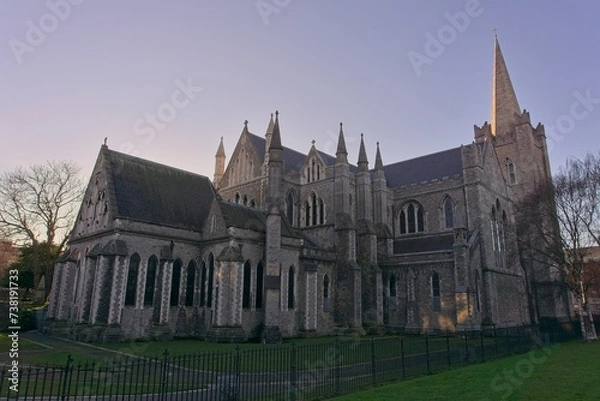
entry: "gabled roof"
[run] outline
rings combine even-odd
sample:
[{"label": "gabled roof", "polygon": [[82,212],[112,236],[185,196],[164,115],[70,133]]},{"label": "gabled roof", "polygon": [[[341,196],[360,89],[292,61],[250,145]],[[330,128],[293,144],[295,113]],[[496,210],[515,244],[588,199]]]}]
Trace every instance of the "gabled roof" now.
[{"label": "gabled roof", "polygon": [[[283,147],[282,157],[283,159],[285,168],[299,172],[307,157],[307,155],[284,146]],[[260,160],[264,160],[265,154],[266,139],[251,133],[248,133],[248,137],[256,150]],[[317,151],[319,155],[327,166],[335,165],[336,161],[335,157],[318,150]],[[357,167],[350,165],[351,172]]]},{"label": "gabled roof", "polygon": [[107,162],[108,173],[114,192],[114,205],[109,206],[113,208],[114,216],[138,221],[196,230],[200,231],[208,214],[211,203],[216,196],[211,181],[206,177],[104,148],[102,149]]},{"label": "gabled roof", "polygon": [[461,148],[459,147],[408,160],[395,163],[384,166],[384,170],[388,186],[393,188],[413,184],[417,184],[426,181],[462,174],[462,165]]},{"label": "gabled roof", "polygon": [[[260,232],[266,232],[266,219],[267,215],[265,211],[246,206],[228,202],[222,200],[218,200],[218,205],[221,211],[227,227],[234,227],[253,230]],[[299,231],[288,225],[285,220],[285,216],[282,216],[281,233],[283,236],[290,237],[303,238]]]}]

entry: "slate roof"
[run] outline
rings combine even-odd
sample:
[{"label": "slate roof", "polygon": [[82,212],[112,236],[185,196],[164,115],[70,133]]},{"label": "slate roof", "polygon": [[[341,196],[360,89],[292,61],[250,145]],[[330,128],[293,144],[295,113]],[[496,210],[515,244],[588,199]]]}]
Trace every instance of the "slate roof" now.
[{"label": "slate roof", "polygon": [[388,186],[393,188],[413,184],[417,184],[425,181],[429,181],[462,174],[463,166],[462,167],[461,147],[455,148],[395,163],[384,166],[384,170]]},{"label": "slate roof", "polygon": [[[299,172],[307,157],[307,155],[287,147],[283,146],[282,158],[283,158],[285,168]],[[259,160],[264,160],[265,154],[266,139],[248,132],[248,136],[252,144],[255,148],[258,154]],[[332,156],[321,151],[317,150],[324,163],[328,166],[336,164],[336,157]],[[350,170],[352,171],[356,170],[356,166],[350,165]]]},{"label": "slate roof", "polygon": [[[266,232],[266,212],[250,207],[219,200],[219,206],[224,217],[225,221],[227,227],[235,227],[255,230],[259,232]],[[304,238],[298,231],[289,226],[285,221],[285,219],[282,215],[282,228],[281,232],[283,236],[291,237]]]},{"label": "slate roof", "polygon": [[111,179],[114,192],[114,202],[113,209],[116,217],[157,224],[188,229],[200,230],[209,212],[211,203],[216,196],[211,181],[206,177],[104,148],[104,153],[109,163],[108,173]]},{"label": "slate roof", "polygon": [[448,251],[453,249],[454,238],[452,233],[444,234],[427,237],[419,237],[400,239],[394,240],[394,254],[417,253],[423,252],[444,251]]}]

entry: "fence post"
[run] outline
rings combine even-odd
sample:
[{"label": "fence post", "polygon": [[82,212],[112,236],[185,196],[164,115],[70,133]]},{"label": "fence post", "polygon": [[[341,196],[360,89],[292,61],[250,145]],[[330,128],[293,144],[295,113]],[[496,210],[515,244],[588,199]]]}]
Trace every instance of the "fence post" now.
[{"label": "fence post", "polygon": [[450,338],[448,333],[446,333],[445,336],[446,343],[447,357],[448,367],[452,366],[451,365],[450,345],[449,337]]},{"label": "fence post", "polygon": [[480,342],[482,358],[482,362],[485,362],[485,350],[484,345],[485,347],[484,340],[483,329],[480,329]]},{"label": "fence post", "polygon": [[297,398],[297,370],[296,363],[297,365],[296,356],[296,347],[293,342],[290,347],[290,377],[291,392],[290,397],[291,401],[295,401]]},{"label": "fence post", "polygon": [[160,399],[164,401],[167,390],[167,370],[169,353],[167,349],[166,348],[163,354],[163,362],[161,368],[161,376],[160,395]]},{"label": "fence post", "polygon": [[64,400],[68,397],[68,391],[70,390],[68,385],[70,372],[72,369],[73,360],[70,354],[69,354],[67,358],[67,361],[64,370],[65,374],[64,372],[62,387],[61,392],[61,399]]},{"label": "fence post", "polygon": [[430,374],[431,374],[430,364],[429,345],[428,335],[426,332],[425,336],[426,354],[426,359],[427,373]]},{"label": "fence post", "polygon": [[374,338],[371,338],[371,368],[372,384],[375,385],[376,383],[376,373],[375,354],[375,347]]},{"label": "fence post", "polygon": [[404,345],[403,336],[404,335],[400,334],[400,345],[401,359],[401,363],[402,377],[404,380],[405,376],[405,366]]},{"label": "fence post", "polygon": [[334,360],[335,368],[335,374],[334,378],[335,392],[338,396],[341,392],[341,364],[342,360],[341,353],[341,348],[339,339],[336,338],[335,343],[335,352],[336,356]]}]

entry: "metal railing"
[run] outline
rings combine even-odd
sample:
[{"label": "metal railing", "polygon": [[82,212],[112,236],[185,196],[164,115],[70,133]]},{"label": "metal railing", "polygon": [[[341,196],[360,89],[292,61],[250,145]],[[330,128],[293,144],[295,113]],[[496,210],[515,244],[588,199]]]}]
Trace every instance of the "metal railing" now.
[{"label": "metal railing", "polygon": [[[371,338],[340,339],[327,343],[308,345],[285,344],[249,349],[233,346],[230,352],[206,352],[172,356],[166,350],[162,356],[153,358],[119,358],[109,362],[79,363],[69,357],[64,366],[32,366],[11,370],[11,366],[0,367],[0,399],[43,400],[220,400],[228,401],[247,400],[308,400],[326,398],[367,388],[379,384],[444,370],[452,367],[491,360],[525,352],[554,343],[579,338],[579,332],[570,324],[550,328],[533,326],[483,330],[437,335],[406,335]],[[18,393],[11,387],[11,379],[18,377]]]}]

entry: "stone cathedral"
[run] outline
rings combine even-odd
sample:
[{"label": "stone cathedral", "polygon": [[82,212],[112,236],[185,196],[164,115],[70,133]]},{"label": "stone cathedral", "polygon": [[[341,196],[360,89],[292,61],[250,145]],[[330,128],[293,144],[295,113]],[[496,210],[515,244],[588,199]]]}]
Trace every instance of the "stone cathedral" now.
[{"label": "stone cathedral", "polygon": [[336,334],[459,331],[490,326],[501,327],[525,325],[542,318],[559,319],[569,315],[566,299],[533,298],[528,274],[519,261],[513,207],[538,182],[551,176],[543,125],[532,126],[528,112],[520,109],[499,45],[496,38],[493,74],[491,121],[475,127],[473,143],[404,161],[386,163],[378,145],[371,163],[361,136],[359,155],[349,156],[341,123],[335,156],[326,154],[313,145],[304,153],[285,147],[285,130],[281,130],[279,113],[272,114],[264,135],[252,134],[246,121],[235,148],[227,161],[222,139],[216,152],[214,179],[124,154],[102,145],[65,253],[55,265],[46,332],[77,339],[100,341],[194,337],[215,341],[280,340],[284,337]]}]

